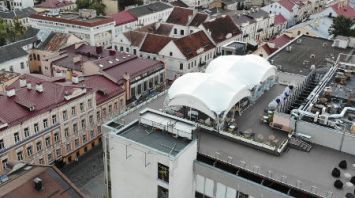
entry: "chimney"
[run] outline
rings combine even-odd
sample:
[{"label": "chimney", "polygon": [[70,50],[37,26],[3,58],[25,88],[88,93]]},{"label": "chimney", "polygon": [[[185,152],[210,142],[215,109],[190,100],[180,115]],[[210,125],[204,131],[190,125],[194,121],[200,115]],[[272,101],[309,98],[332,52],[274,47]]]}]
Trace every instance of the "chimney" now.
[{"label": "chimney", "polygon": [[26,78],[23,76],[21,76],[19,81],[20,85],[21,88],[26,87],[27,81],[26,83]]},{"label": "chimney", "polygon": [[42,179],[41,179],[38,177],[37,177],[33,179],[34,187],[35,190],[37,191],[41,191],[43,187]]},{"label": "chimney", "polygon": [[102,52],[102,46],[96,46],[96,52],[97,54],[101,54]]},{"label": "chimney", "polygon": [[78,84],[80,82],[79,77],[77,74],[73,73],[72,78],[72,83],[74,84]]},{"label": "chimney", "polygon": [[116,53],[116,51],[112,50],[110,50],[109,53],[110,56],[114,56]]},{"label": "chimney", "polygon": [[32,85],[29,80],[26,85],[28,90],[31,90],[32,89]]},{"label": "chimney", "polygon": [[40,82],[36,83],[36,91],[42,93],[44,91],[43,86],[44,85]]},{"label": "chimney", "polygon": [[16,92],[14,88],[7,88],[6,91],[6,95],[9,97],[15,96]]}]

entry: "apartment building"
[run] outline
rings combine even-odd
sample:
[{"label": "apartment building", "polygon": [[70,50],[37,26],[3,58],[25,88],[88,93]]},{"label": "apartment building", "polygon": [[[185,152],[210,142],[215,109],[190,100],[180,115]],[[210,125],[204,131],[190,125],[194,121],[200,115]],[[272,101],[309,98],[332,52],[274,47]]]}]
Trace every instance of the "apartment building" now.
[{"label": "apartment building", "polygon": [[170,5],[159,1],[149,4],[135,7],[135,8],[128,9],[128,12],[136,18],[137,18],[137,22],[139,27],[145,26],[153,23],[161,21],[162,22],[166,21],[173,9],[173,6]]},{"label": "apartment building", "polygon": [[[28,60],[29,52],[33,47],[37,40],[36,34],[32,35],[28,38],[6,45],[0,47],[0,70],[1,70],[23,74],[29,73],[30,71]],[[37,30],[34,32],[38,32]]]},{"label": "apartment building", "polygon": [[20,10],[6,11],[0,11],[0,17],[9,25],[14,25],[15,20],[18,20],[24,27],[28,27],[30,25],[29,22],[29,17],[36,12],[33,8],[29,7],[30,8],[25,8]]},{"label": "apartment building", "polygon": [[112,18],[114,18],[116,24],[115,25],[115,37],[122,33],[133,30],[133,29],[137,28],[138,21],[136,17],[132,15],[129,11],[125,10],[127,11],[122,11],[111,15]]},{"label": "apartment building", "polygon": [[[105,175],[107,183],[107,194],[111,197],[169,197],[173,198],[186,197],[194,197],[194,191],[193,162],[196,158],[197,146],[197,141],[192,139],[191,132],[197,128],[194,123],[149,109],[150,110],[143,110],[139,119],[119,130],[122,126],[119,120],[112,121],[103,127],[104,135],[105,133],[104,146],[105,158],[104,162],[105,166]],[[176,124],[170,128],[164,128],[166,122]],[[141,190],[134,190],[139,188]]]},{"label": "apartment building", "polygon": [[73,11],[75,10],[77,6],[76,6],[75,2],[68,0],[45,0],[39,4],[35,5],[34,9],[38,12],[48,11],[54,13],[61,11]]},{"label": "apartment building", "polygon": [[1,10],[5,11],[5,9],[8,10],[12,10],[21,9],[19,10],[26,8],[35,6],[34,5],[34,1],[32,0],[5,0],[0,2],[0,7],[3,7],[3,9]]},{"label": "apartment building", "polygon": [[96,129],[96,104],[95,93],[91,90],[84,87],[64,86],[45,79],[41,77],[30,75],[24,75],[12,85],[7,87],[6,94],[0,96],[1,104],[6,111],[1,111],[0,115],[1,121],[0,148],[2,165],[0,170],[3,174],[9,171],[8,163],[19,161],[38,164],[50,164],[61,161],[65,163],[69,163],[87,150],[87,145],[96,144],[98,135]]},{"label": "apartment building", "polygon": [[106,17],[102,16],[96,16],[96,11],[88,9],[82,9],[77,13],[63,12],[58,15],[42,14],[35,14],[31,15],[30,20],[31,26],[40,29],[44,29],[56,32],[69,33],[74,35],[93,46],[102,46],[106,48],[112,45],[112,40],[115,36],[115,22],[113,18]]},{"label": "apartment building", "polygon": [[151,91],[162,88],[165,84],[165,80],[166,76],[165,71],[165,64],[159,61],[143,58],[123,52],[117,52],[114,50],[110,50],[104,49],[100,46],[95,47],[80,43],[76,43],[60,50],[60,54],[51,58],[43,62],[42,69],[43,74],[47,76],[65,78],[72,81],[73,77],[99,74],[103,75],[118,85],[123,87],[125,91],[125,100],[135,100],[150,93]]}]

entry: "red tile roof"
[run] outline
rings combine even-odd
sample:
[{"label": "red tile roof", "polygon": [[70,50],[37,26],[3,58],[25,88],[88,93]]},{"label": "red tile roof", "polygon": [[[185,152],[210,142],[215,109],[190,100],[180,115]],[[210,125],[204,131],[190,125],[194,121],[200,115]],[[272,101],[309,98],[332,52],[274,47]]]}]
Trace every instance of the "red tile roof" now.
[{"label": "red tile roof", "polygon": [[204,28],[209,31],[211,32],[211,36],[213,40],[217,43],[223,42],[224,41],[239,34],[241,34],[241,30],[238,28],[229,15],[219,17],[208,21],[203,23]]},{"label": "red tile roof", "polygon": [[331,6],[334,11],[339,15],[341,15],[351,19],[355,19],[355,9],[348,5],[340,6],[339,7],[339,3],[337,3]]},{"label": "red tile roof", "polygon": [[296,5],[295,4],[293,1],[289,0],[281,0],[277,2],[283,7],[286,8],[289,12],[293,12],[292,8]]},{"label": "red tile roof", "polygon": [[[188,60],[202,53],[214,48],[215,46],[212,42],[204,32],[205,31],[201,31],[194,33],[184,37],[174,40],[175,45],[177,46],[182,53]],[[204,49],[200,52],[197,52],[202,49]]]},{"label": "red tile roof", "polygon": [[84,78],[79,84],[91,89],[96,92],[96,102],[97,104],[101,104],[109,100],[114,97],[115,97],[124,93],[124,90],[121,85],[116,84],[106,77],[102,75],[98,74],[95,75],[87,76],[84,77]]},{"label": "red tile roof", "polygon": [[274,43],[276,48],[280,48],[287,44],[288,43],[293,39],[285,34],[282,35],[270,41],[270,43]]},{"label": "red tile roof", "polygon": [[103,17],[99,17],[94,20],[89,20],[85,21],[78,19],[80,18],[69,19],[56,17],[46,16],[39,14],[33,14],[29,17],[31,18],[41,20],[51,21],[63,23],[78,25],[80,26],[93,27],[105,24],[112,22],[114,22],[114,20],[113,18]]},{"label": "red tile roof", "polygon": [[74,4],[74,2],[65,0],[47,0],[37,5],[35,5],[35,7],[40,8],[60,8],[70,5]]},{"label": "red tile roof", "polygon": [[110,76],[110,77],[115,79],[116,83],[120,85],[123,83],[123,74],[128,73],[132,79],[138,76],[148,72],[152,72],[158,69],[160,69],[158,70],[164,69],[164,65],[162,62],[154,60],[148,59],[136,58],[132,60],[120,65],[106,69],[102,72],[106,75]]},{"label": "red tile roof", "polygon": [[123,11],[116,13],[111,15],[111,16],[115,21],[117,26],[120,25],[121,25],[132,22],[137,20],[138,19],[129,12],[127,11]]},{"label": "red tile roof", "polygon": [[189,16],[191,17],[193,14],[193,10],[191,9],[179,7],[174,7],[173,11],[171,13],[168,18],[166,22],[169,23],[181,25],[187,25],[187,24],[189,21]]},{"label": "red tile roof", "polygon": [[[0,95],[0,109],[4,109],[0,111],[0,121],[8,123],[9,127],[20,123],[40,114],[50,110],[54,108],[59,105],[63,105],[70,101],[65,100],[64,96],[66,91],[70,91],[77,88],[68,87],[57,84],[53,82],[47,81],[29,74],[25,74],[27,75],[23,75],[32,85],[32,89],[30,90],[25,87],[21,89],[19,85],[19,80],[15,81],[9,88],[16,88],[16,92],[15,96],[9,97],[5,95]],[[42,83],[44,91],[40,93],[36,91],[35,86],[36,83]],[[34,111],[30,111],[27,107],[29,106],[27,105],[34,106]],[[7,109],[10,111],[3,111],[5,109]]]},{"label": "red tile roof", "polygon": [[200,25],[204,22],[205,22],[208,17],[208,14],[200,13],[196,13],[196,14],[191,21],[189,25],[192,26],[198,27]]},{"label": "red tile roof", "polygon": [[281,14],[279,14],[275,16],[274,23],[275,25],[279,25],[284,23],[287,22],[287,21],[283,15]]},{"label": "red tile roof", "polygon": [[266,44],[264,44],[261,46],[267,54],[268,55],[270,55],[278,49],[274,48],[270,48],[269,45],[265,43]]},{"label": "red tile roof", "polygon": [[172,40],[174,39],[170,37],[153,34],[147,34],[146,38],[144,40],[140,50],[141,51],[154,54],[158,54],[162,48]]}]

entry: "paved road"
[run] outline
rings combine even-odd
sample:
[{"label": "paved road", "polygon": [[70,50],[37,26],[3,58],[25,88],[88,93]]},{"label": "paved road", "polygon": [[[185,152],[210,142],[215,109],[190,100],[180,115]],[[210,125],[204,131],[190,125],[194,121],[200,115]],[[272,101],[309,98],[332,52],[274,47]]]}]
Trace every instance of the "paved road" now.
[{"label": "paved road", "polygon": [[[102,146],[98,144],[98,146],[81,157],[79,158],[78,162],[75,162],[63,168],[62,169],[63,173],[76,185],[86,194],[90,197],[95,198],[100,198],[105,196],[104,172],[103,157],[103,153]],[[144,105],[132,112],[123,117],[125,123],[129,123],[138,118],[139,112],[145,108],[150,108],[158,110],[162,108],[166,95],[166,94],[161,96]]]}]

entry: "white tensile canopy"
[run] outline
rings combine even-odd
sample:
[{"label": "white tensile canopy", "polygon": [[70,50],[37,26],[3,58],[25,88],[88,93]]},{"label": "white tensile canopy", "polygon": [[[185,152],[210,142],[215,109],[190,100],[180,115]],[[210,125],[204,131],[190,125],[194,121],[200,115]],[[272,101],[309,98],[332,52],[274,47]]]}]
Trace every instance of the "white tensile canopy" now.
[{"label": "white tensile canopy", "polygon": [[205,73],[189,73],[182,76],[175,80],[168,92],[168,106],[187,106],[198,110],[204,113],[214,119],[218,117],[224,118],[231,108],[243,98],[252,96],[251,89],[268,79],[268,78],[276,76],[276,70],[274,66],[270,65],[268,61],[256,55],[250,55],[240,56],[233,55],[229,56],[221,56],[212,61],[208,66]]}]

